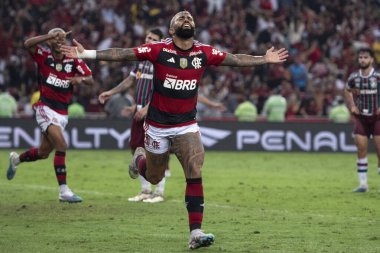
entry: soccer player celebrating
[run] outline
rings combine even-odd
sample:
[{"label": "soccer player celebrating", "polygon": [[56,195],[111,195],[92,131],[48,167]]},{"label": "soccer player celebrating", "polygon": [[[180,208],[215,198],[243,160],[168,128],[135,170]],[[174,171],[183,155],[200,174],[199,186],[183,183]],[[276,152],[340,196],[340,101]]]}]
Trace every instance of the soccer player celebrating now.
[{"label": "soccer player celebrating", "polygon": [[84,50],[78,42],[76,47],[63,46],[62,49],[68,56],[72,57],[112,61],[143,61],[148,60],[154,64],[154,90],[145,121],[145,150],[141,148],[136,149],[130,169],[130,174],[135,175],[139,174],[153,184],[157,184],[164,177],[170,154],[169,149],[174,153],[182,165],[186,179],[186,185],[185,200],[188,213],[190,233],[189,248],[194,249],[211,245],[214,241],[214,235],[204,233],[201,228],[203,218],[204,200],[201,171],[204,159],[204,148],[201,141],[199,127],[196,121],[196,109],[198,86],[206,67],[212,65],[218,65],[244,67],[270,63],[280,63],[286,61],[288,54],[286,49],[275,50],[271,47],[264,56],[255,56],[240,54],[232,54],[221,51],[211,46],[202,44],[194,40],[195,24],[192,15],[187,11],[181,11],[174,16],[170,23],[169,32],[171,37],[158,43],[144,45],[134,48],[115,48],[97,51],[93,50]]},{"label": "soccer player celebrating", "polygon": [[367,157],[368,139],[372,136],[374,139],[378,160],[378,171],[380,174],[380,95],[379,91],[380,87],[380,73],[374,69],[373,65],[374,61],[374,52],[369,48],[363,48],[358,51],[358,60],[359,70],[355,72],[351,73],[347,81],[346,87],[344,92],[347,106],[354,118],[354,125],[355,143],[357,147],[357,169],[359,180],[359,187],[353,190],[356,192],[368,192],[367,175],[368,162]]},{"label": "soccer player celebrating", "polygon": [[[74,59],[64,55],[61,50],[61,46],[65,44],[67,35],[71,32],[66,32],[60,28],[54,28],[48,32],[48,34],[30,38],[25,41],[24,45],[38,65],[39,75],[39,80],[40,100],[34,106],[36,120],[42,131],[42,140],[39,148],[32,148],[20,154],[11,151],[9,161],[10,163],[7,172],[7,177],[9,181],[15,176],[17,165],[23,162],[30,162],[42,159],[46,159],[53,150],[55,150],[54,161],[54,167],[59,187],[59,200],[62,202],[68,202],[73,203],[83,201],[80,197],[72,192],[68,186],[66,180],[66,170],[65,159],[67,147],[63,132],[68,122],[68,106],[71,100],[73,92],[73,86],[82,83],[89,84],[93,84],[92,72],[84,62],[80,59]],[[46,43],[49,48],[41,47],[41,43]]]}]

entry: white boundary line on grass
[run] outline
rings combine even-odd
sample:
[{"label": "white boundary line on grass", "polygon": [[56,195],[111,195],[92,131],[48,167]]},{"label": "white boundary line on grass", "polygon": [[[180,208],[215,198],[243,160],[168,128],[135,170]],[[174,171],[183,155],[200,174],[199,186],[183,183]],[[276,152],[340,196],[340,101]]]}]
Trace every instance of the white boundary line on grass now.
[{"label": "white boundary line on grass", "polygon": [[[24,188],[35,190],[41,190],[58,191],[58,187],[44,186],[45,185],[24,184],[11,183],[7,185],[4,185],[6,184],[0,185],[0,189],[2,187],[7,188],[11,188],[9,187],[20,189],[26,189]],[[80,190],[76,190],[75,192],[81,193],[89,195],[102,196],[120,196],[120,194],[109,193],[96,191]],[[231,209],[234,208],[239,208],[241,207],[230,205],[223,205],[210,203],[206,203],[206,206],[221,208]],[[175,199],[170,199],[172,200],[168,200],[168,202],[181,203],[185,204],[183,203],[185,202]]]}]

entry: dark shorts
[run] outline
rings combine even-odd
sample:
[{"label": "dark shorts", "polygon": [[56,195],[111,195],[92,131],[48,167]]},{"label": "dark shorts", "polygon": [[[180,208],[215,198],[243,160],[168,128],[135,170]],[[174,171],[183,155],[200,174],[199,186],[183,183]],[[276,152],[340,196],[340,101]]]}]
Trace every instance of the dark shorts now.
[{"label": "dark shorts", "polygon": [[367,116],[357,115],[354,117],[355,121],[354,130],[354,134],[362,135],[367,137],[380,135],[380,117],[378,116]]},{"label": "dark shorts", "polygon": [[131,129],[131,135],[129,143],[129,145],[132,150],[134,150],[139,147],[144,147],[144,141],[145,133],[143,125],[144,125],[144,120],[142,120],[138,121],[134,119],[132,120]]}]

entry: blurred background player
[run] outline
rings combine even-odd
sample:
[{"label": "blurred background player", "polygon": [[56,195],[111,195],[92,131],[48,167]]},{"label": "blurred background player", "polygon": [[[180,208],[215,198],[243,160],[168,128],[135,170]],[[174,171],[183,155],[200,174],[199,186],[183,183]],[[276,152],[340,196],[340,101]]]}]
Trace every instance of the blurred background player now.
[{"label": "blurred background player", "polygon": [[[68,122],[68,107],[73,95],[73,86],[82,83],[89,84],[93,84],[92,72],[83,60],[70,58],[64,55],[61,51],[60,47],[66,43],[66,37],[70,32],[66,32],[60,28],[53,28],[47,34],[30,38],[25,41],[24,45],[38,65],[40,84],[39,82],[40,98],[34,106],[36,120],[42,131],[42,140],[39,148],[32,148],[18,155],[15,151],[10,153],[9,166],[7,173],[8,180],[12,180],[15,175],[17,166],[23,162],[30,162],[42,159],[46,159],[53,150],[55,150],[54,159],[54,167],[56,176],[59,186],[59,200],[62,202],[69,202],[71,203],[83,201],[80,197],[72,192],[68,186],[66,180],[67,175],[66,170],[65,160],[67,144],[64,138],[63,132]],[[49,48],[41,47],[41,43],[46,43]]]},{"label": "blurred background player", "polygon": [[354,117],[354,125],[355,143],[357,147],[357,169],[359,180],[359,187],[353,190],[356,192],[367,192],[368,190],[367,176],[368,164],[367,154],[368,150],[368,141],[371,136],[373,136],[378,159],[378,171],[380,174],[380,95],[379,91],[380,87],[380,73],[374,69],[373,65],[374,61],[374,54],[371,48],[363,48],[358,51],[358,60],[359,70],[355,72],[351,73],[347,81],[345,92],[346,105]]},{"label": "blurred background player", "polygon": [[[133,117],[131,127],[131,136],[129,141],[129,145],[133,154],[138,147],[144,147],[144,130],[143,126],[145,117],[147,113],[148,108],[152,93],[153,85],[153,64],[148,61],[136,62],[132,70],[127,78],[123,80],[120,84],[110,90],[103,92],[99,95],[99,101],[103,104],[113,96],[116,94],[124,92],[128,89],[136,82],[135,101],[135,105],[129,107],[123,106],[125,111],[133,111]],[[154,192],[152,192],[152,187],[150,183],[140,175],[139,178],[141,185],[141,192],[135,196],[127,199],[128,201],[135,202],[143,201],[146,202],[155,203],[164,201],[164,194],[166,178],[165,177],[158,183]],[[159,42],[163,37],[163,33],[159,28],[155,28],[148,31],[145,39],[145,43]],[[168,175],[168,170],[165,174]]]},{"label": "blurred background player", "polygon": [[213,47],[194,40],[195,30],[195,23],[191,14],[187,11],[180,11],[171,19],[169,31],[171,37],[158,43],[147,44],[133,48],[113,48],[102,50],[84,50],[80,44],[75,41],[76,47],[62,46],[64,53],[75,58],[84,58],[111,61],[144,61],[148,60],[154,64],[154,87],[153,92],[144,126],[145,130],[145,148],[137,148],[130,166],[130,174],[132,178],[137,178],[139,174],[153,184],[159,183],[165,175],[165,171],[168,167],[170,152],[174,153],[182,166],[186,180],[185,202],[188,213],[190,235],[188,245],[190,249],[210,246],[214,242],[215,238],[213,234],[203,232],[201,228],[203,220],[204,200],[202,177],[201,172],[205,154],[200,134],[200,129],[196,120],[196,109],[198,88],[206,67],[213,65],[245,67],[250,67],[270,63],[281,63],[287,60],[288,51],[283,48],[275,51],[274,47],[267,50],[264,56],[255,56],[243,54],[232,54],[221,51]]}]

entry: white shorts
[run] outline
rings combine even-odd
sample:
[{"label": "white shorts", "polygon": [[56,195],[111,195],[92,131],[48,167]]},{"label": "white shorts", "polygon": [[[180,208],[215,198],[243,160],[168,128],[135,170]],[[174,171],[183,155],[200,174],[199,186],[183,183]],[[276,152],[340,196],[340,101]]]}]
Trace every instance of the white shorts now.
[{"label": "white shorts", "polygon": [[36,120],[41,129],[43,133],[45,133],[47,129],[51,124],[59,126],[63,130],[64,130],[68,122],[68,117],[69,116],[60,114],[55,111],[44,105],[39,105],[34,107],[34,108],[36,112]]},{"label": "white shorts", "polygon": [[195,133],[201,131],[197,123],[185,126],[169,128],[158,128],[148,124],[145,121],[144,125],[145,135],[144,145],[145,143],[145,149],[150,152],[156,154],[162,154],[166,152],[170,149],[170,139],[175,137],[181,135],[188,133]]}]

